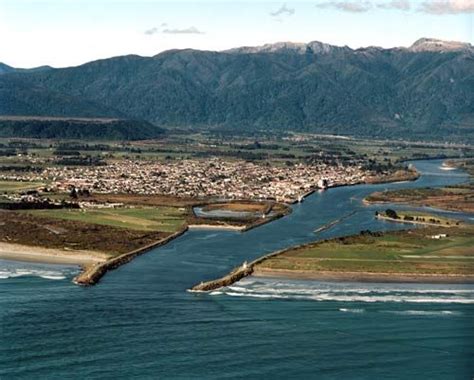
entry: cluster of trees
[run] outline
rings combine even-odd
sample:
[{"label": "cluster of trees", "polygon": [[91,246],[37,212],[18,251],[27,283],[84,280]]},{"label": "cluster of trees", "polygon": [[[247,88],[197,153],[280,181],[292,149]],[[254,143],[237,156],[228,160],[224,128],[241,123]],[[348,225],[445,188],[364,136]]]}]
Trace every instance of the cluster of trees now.
[{"label": "cluster of trees", "polygon": [[79,156],[73,155],[71,156],[66,156],[57,158],[54,162],[56,165],[69,166],[103,166],[107,163],[99,157],[91,156]]},{"label": "cluster of trees", "polygon": [[[7,143],[0,143],[0,156],[6,157],[10,156],[14,156],[20,154],[24,155],[28,154],[28,149],[35,148],[39,148],[39,145],[33,142],[23,141],[10,141]],[[0,120],[0,130],[1,128],[1,118]],[[0,131],[0,137],[1,135],[1,129]]]},{"label": "cluster of trees", "polygon": [[372,232],[372,231],[368,229],[366,230],[361,230],[359,234],[362,236],[378,237],[383,235],[383,232]]},{"label": "cluster of trees", "polygon": [[[118,152],[125,151],[133,153],[142,153],[142,149],[132,146],[128,144],[115,145],[103,144],[92,144],[73,142],[61,142],[56,145],[56,151],[89,151],[112,152]],[[169,151],[158,148],[148,148],[147,151]]]},{"label": "cluster of trees", "polygon": [[1,171],[10,172],[34,172],[38,173],[42,171],[44,169],[43,168],[39,166],[25,165],[2,165],[1,167]]},{"label": "cluster of trees", "polygon": [[0,137],[10,137],[44,139],[62,139],[85,140],[89,139],[102,140],[135,140],[156,138],[161,136],[164,132],[164,130],[145,121],[118,119],[99,119],[55,118],[33,118],[29,117],[24,119],[18,118],[0,118]]},{"label": "cluster of trees", "polygon": [[394,219],[399,219],[399,217],[396,211],[392,209],[386,209],[385,213],[387,217]]},{"label": "cluster of trees", "polygon": [[289,148],[287,147],[283,147],[277,144],[269,144],[261,143],[258,141],[253,142],[255,143],[249,144],[233,144],[229,145],[234,149],[238,149],[253,150],[257,149],[276,150],[289,150]]},{"label": "cluster of trees", "polygon": [[77,209],[81,207],[78,204],[73,202],[68,202],[64,200],[59,203],[54,203],[49,200],[45,199],[43,200],[38,200],[34,202],[23,201],[15,202],[0,202],[0,209],[9,210],[30,210],[37,209],[35,210],[44,209]]},{"label": "cluster of trees", "polygon": [[9,141],[8,144],[1,144],[0,146],[7,146],[11,148],[22,149],[26,150],[27,149],[33,149],[38,148],[41,146],[40,145],[36,143],[31,141],[19,140],[12,140],[14,141]]},{"label": "cluster of trees", "polygon": [[377,161],[373,159],[369,159],[364,163],[362,167],[364,171],[365,170],[372,171],[376,173],[381,173],[387,171],[388,171],[394,168],[394,166],[390,160],[388,160],[381,162]]},{"label": "cluster of trees", "polygon": [[79,151],[69,150],[58,148],[53,153],[54,155],[59,156],[80,156],[81,153]]},{"label": "cluster of trees", "polygon": [[[264,152],[257,152],[237,150],[238,151],[211,151],[197,152],[193,155],[196,157],[202,157],[206,158],[207,157],[222,156],[233,157],[249,161],[256,161],[265,160],[269,158],[268,153]],[[281,158],[287,158],[286,156]]]},{"label": "cluster of trees", "polygon": [[[439,219],[431,218],[428,219],[424,217],[419,216],[403,215],[403,221],[407,221],[428,222],[434,224],[441,224],[441,222]],[[401,219],[401,218],[395,210],[391,209],[387,209],[385,210],[385,214],[388,218],[395,219]],[[376,215],[379,215],[379,213],[375,212]]]},{"label": "cluster of trees", "polygon": [[91,144],[75,142],[61,142],[56,145],[56,150],[59,151],[111,151],[117,149],[107,144]]},{"label": "cluster of trees", "polygon": [[16,156],[18,154],[16,149],[6,148],[8,149],[0,149],[0,156],[5,157]]}]

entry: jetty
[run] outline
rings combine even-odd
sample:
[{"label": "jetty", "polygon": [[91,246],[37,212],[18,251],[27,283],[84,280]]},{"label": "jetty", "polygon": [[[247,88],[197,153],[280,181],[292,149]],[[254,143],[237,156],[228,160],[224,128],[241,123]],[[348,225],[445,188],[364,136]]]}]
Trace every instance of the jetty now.
[{"label": "jetty", "polygon": [[162,245],[166,244],[170,241],[184,234],[188,229],[187,225],[186,227],[171,235],[147,245],[134,250],[109,259],[109,260],[92,266],[81,273],[73,279],[73,282],[78,285],[85,286],[89,286],[97,284],[104,275],[109,271],[117,268],[131,261],[136,257]]},{"label": "jetty", "polygon": [[[255,266],[270,258],[277,256],[285,252],[289,249],[294,249],[306,246],[312,243],[306,243],[290,248],[285,248],[260,257],[249,263],[245,262],[240,266],[234,269],[226,275],[217,279],[200,283],[187,290],[191,292],[209,292],[224,287],[229,286],[240,280],[253,274]],[[358,211],[353,211],[321,227],[314,232],[319,232],[329,228],[345,219],[346,219],[355,214]]]},{"label": "jetty", "polygon": [[346,219],[347,219],[355,214],[357,212],[356,210],[349,213],[322,226],[314,230],[314,233],[319,233],[327,230]]},{"label": "jetty", "polygon": [[237,282],[246,277],[250,276],[254,271],[254,267],[259,264],[268,259],[278,255],[288,250],[288,248],[284,248],[286,249],[279,250],[260,257],[253,261],[249,263],[246,261],[240,266],[231,271],[230,273],[222,277],[217,279],[200,283],[187,290],[190,292],[209,292],[218,289],[222,287],[229,286]]}]

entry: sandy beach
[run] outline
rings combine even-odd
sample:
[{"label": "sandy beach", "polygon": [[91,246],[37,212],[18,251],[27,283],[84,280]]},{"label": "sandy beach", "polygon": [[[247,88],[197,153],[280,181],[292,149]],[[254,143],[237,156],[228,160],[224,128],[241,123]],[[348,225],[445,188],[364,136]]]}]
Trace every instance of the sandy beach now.
[{"label": "sandy beach", "polygon": [[107,254],[101,252],[80,250],[74,251],[37,247],[0,242],[0,259],[31,262],[58,264],[69,264],[85,266],[106,261],[107,257]]},{"label": "sandy beach", "polygon": [[364,282],[397,283],[438,283],[442,284],[459,283],[474,283],[474,275],[442,275],[420,274],[381,273],[357,272],[320,272],[293,270],[281,270],[260,268],[256,266],[251,276],[260,277],[266,277],[291,279],[310,280],[333,281]]}]

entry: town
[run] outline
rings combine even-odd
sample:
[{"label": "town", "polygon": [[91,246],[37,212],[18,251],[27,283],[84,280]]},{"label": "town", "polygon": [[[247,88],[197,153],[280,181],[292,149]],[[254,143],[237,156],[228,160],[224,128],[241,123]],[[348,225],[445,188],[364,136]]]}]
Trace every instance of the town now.
[{"label": "town", "polygon": [[103,166],[70,166],[66,167],[48,166],[39,172],[31,172],[1,175],[1,180],[29,181],[45,183],[54,191],[67,191],[73,188],[82,189],[97,193],[156,195],[166,195],[178,197],[271,200],[290,203],[300,200],[308,193],[316,189],[363,182],[370,173],[357,164],[350,165],[318,163],[297,163],[290,165],[269,165],[239,160],[225,160],[216,157],[205,160],[193,159],[167,162],[140,160],[125,160],[115,161]]}]

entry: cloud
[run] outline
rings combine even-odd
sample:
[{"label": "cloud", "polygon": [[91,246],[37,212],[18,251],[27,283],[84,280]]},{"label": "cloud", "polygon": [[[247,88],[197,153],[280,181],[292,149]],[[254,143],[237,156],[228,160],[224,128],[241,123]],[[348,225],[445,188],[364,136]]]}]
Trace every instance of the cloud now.
[{"label": "cloud", "polygon": [[274,17],[280,16],[283,15],[291,16],[292,15],[295,13],[295,9],[293,8],[288,8],[284,3],[280,8],[273,12],[270,12],[270,15]]},{"label": "cloud", "polygon": [[368,1],[327,1],[316,4],[316,7],[323,9],[334,9],[343,11],[347,12],[360,13],[369,11],[372,7],[372,4]]},{"label": "cloud", "polygon": [[204,32],[200,30],[193,26],[190,27],[182,29],[167,29],[169,28],[163,29],[162,33],[169,34],[204,34]]},{"label": "cloud", "polygon": [[192,26],[188,28],[179,29],[175,28],[167,28],[168,24],[166,23],[162,23],[158,29],[158,27],[154,27],[149,29],[144,32],[145,35],[152,35],[160,33],[169,34],[204,34],[204,32],[200,30],[193,26]]},{"label": "cloud", "polygon": [[[470,14],[474,13],[474,0],[422,0],[417,2],[410,0],[382,0],[376,1],[368,0],[364,1],[348,0],[333,0],[331,1],[325,1],[317,3],[316,7],[323,9],[334,9],[347,12],[359,13],[368,11],[374,8],[389,10],[410,11],[415,4],[419,5],[416,10],[423,13],[438,15],[449,14]],[[279,12],[279,10],[273,13]]]},{"label": "cloud", "polygon": [[474,0],[430,0],[428,1],[424,1],[420,4],[419,11],[426,13],[438,15],[451,14],[474,13]]},{"label": "cloud", "polygon": [[391,9],[407,11],[411,9],[411,5],[409,0],[392,0],[390,1],[384,2],[380,2],[376,4],[377,7],[383,9]]},{"label": "cloud", "polygon": [[154,27],[150,29],[149,29],[144,32],[145,35],[153,35],[157,33],[159,33],[159,32],[158,28]]}]

